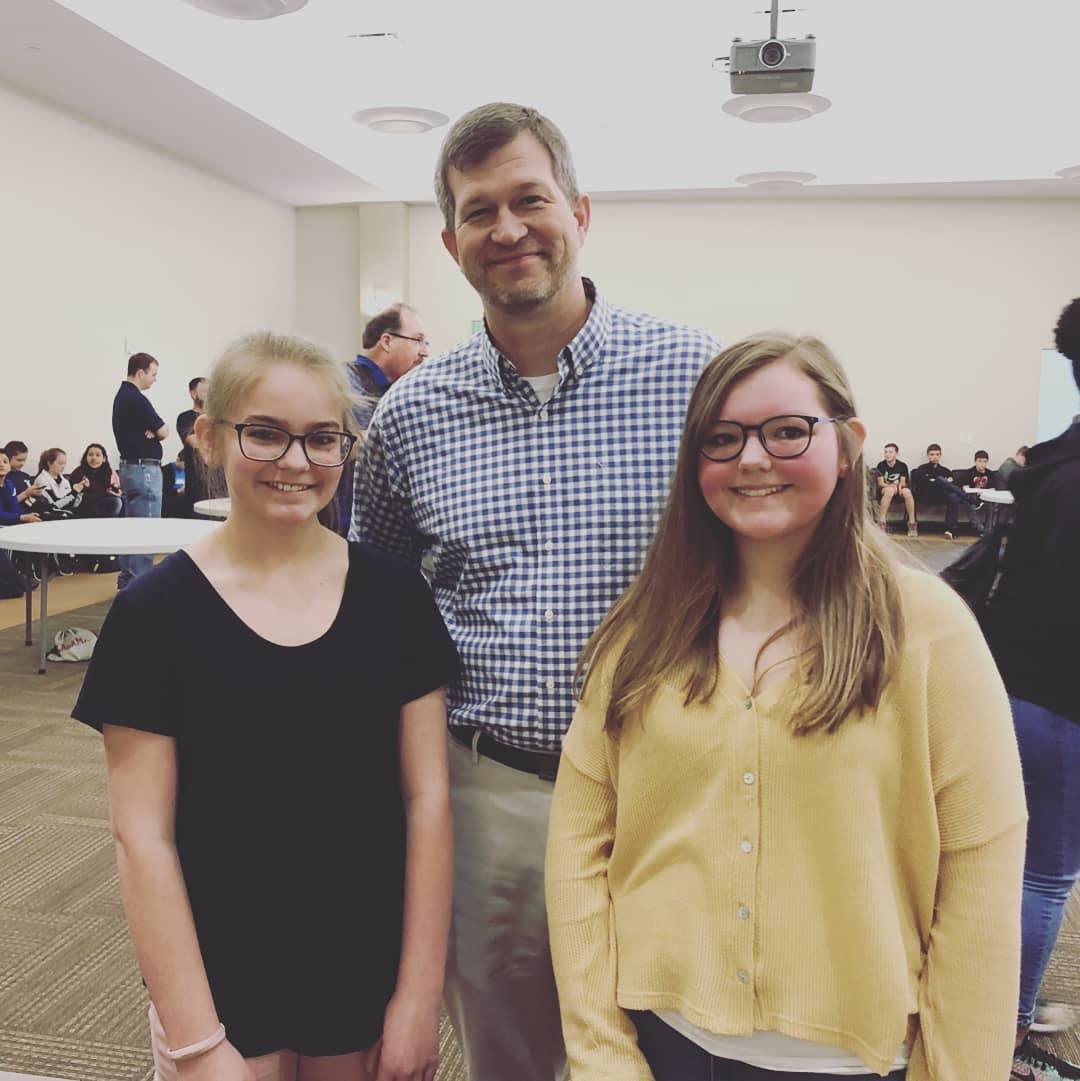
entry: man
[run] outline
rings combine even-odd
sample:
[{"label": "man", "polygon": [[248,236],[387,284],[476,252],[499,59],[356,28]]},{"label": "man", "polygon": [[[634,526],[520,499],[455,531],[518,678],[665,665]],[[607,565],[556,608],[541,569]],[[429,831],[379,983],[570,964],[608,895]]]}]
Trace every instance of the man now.
[{"label": "man", "polygon": [[[354,414],[357,426],[362,432],[368,428],[375,405],[389,387],[428,356],[429,345],[418,312],[402,302],[391,306],[369,320],[363,331],[362,342],[364,351],[347,370],[355,399]],[[348,468],[343,471],[335,497],[335,520],[340,533],[345,536],[350,528],[354,494],[354,469]],[[359,446],[358,442],[354,447],[354,458]]]},{"label": "man", "polygon": [[[128,374],[114,398],[112,414],[112,427],[119,454],[118,472],[124,499],[125,517],[160,517],[162,500],[161,443],[170,433],[170,428],[155,411],[145,393],[156,381],[160,364],[152,355],[141,352],[132,355],[128,362]],[[152,555],[121,556],[117,588],[122,590],[135,577],[153,566]]]},{"label": "man", "polygon": [[918,537],[914,497],[908,485],[909,479],[909,471],[905,462],[898,460],[898,446],[894,443],[886,443],[883,449],[884,459],[876,466],[876,482],[880,494],[879,515],[879,525],[883,530],[887,530],[887,515],[892,501],[898,494],[904,500],[907,514],[907,537]]},{"label": "man", "polygon": [[[996,472],[989,469],[989,453],[985,450],[976,450],[973,469],[958,471],[957,482],[965,488],[982,490],[1002,487]],[[988,507],[981,502],[977,494],[968,493],[972,505],[971,516],[980,537],[987,531]]]},{"label": "man", "polygon": [[590,198],[578,191],[569,150],[559,129],[533,109],[499,103],[474,109],[455,124],[443,144],[435,181],[446,249],[482,300],[486,328],[391,389],[376,410],[359,465],[353,536],[430,564],[433,593],[462,656],[463,675],[449,690],[451,796],[455,821],[455,894],[445,997],[473,1081],[550,1081],[567,1075],[547,934],[542,875],[548,813],[561,742],[574,710],[574,667],[586,639],[638,571],[664,500],[690,393],[719,345],[705,334],[613,306],[577,268],[590,220]]},{"label": "man", "polygon": [[176,431],[182,443],[181,457],[184,471],[184,491],[177,503],[177,517],[194,517],[194,503],[208,497],[205,467],[198,449],[194,429],[197,417],[203,413],[208,380],[204,377],[195,377],[189,381],[188,388],[193,407],[182,412],[176,418]]},{"label": "man", "polygon": [[999,481],[1003,489],[1009,489],[1009,479],[1014,472],[1025,467],[1026,457],[1030,446],[1024,445],[1017,449],[1013,456],[1008,457],[1002,462],[997,471]]},{"label": "man", "polygon": [[932,443],[927,448],[928,462],[916,468],[912,475],[912,483],[914,491],[920,501],[932,505],[945,504],[944,538],[952,540],[958,528],[958,516],[960,504],[965,501],[965,494],[960,486],[956,484],[951,470],[941,464],[942,448],[938,443]]}]

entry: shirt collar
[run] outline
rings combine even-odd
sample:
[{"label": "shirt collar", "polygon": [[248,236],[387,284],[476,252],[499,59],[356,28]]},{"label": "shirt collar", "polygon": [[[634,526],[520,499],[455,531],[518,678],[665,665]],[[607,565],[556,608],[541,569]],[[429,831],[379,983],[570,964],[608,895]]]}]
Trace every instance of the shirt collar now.
[{"label": "shirt collar", "polygon": [[[598,291],[590,279],[583,277],[582,282],[588,299],[592,306],[586,322],[572,340],[560,352],[557,359],[560,383],[566,379],[580,379],[602,354],[610,333],[613,307]],[[521,378],[515,366],[498,348],[488,330],[486,320],[480,342],[481,358],[484,367],[492,378],[501,386],[508,387]]]},{"label": "shirt collar", "polygon": [[390,386],[390,380],[384,371],[370,358],[363,354],[358,354],[355,362],[357,367],[363,368],[371,377],[378,389],[383,390]]}]

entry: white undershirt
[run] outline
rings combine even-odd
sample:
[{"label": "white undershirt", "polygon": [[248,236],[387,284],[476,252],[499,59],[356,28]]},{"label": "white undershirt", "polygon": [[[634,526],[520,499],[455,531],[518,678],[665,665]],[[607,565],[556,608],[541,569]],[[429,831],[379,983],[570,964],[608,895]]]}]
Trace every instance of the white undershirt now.
[{"label": "white undershirt", "polygon": [[[727,1036],[711,1032],[694,1025],[675,1011],[657,1009],[656,1016],[713,1056],[740,1062],[760,1069],[804,1073],[825,1073],[839,1075],[863,1075],[872,1071],[862,1059],[841,1047],[794,1038],[775,1031],[758,1030],[749,1036]],[[891,1070],[903,1069],[909,1061],[910,1049],[903,1044],[895,1056]]]},{"label": "white undershirt", "polygon": [[541,405],[546,404],[551,397],[559,381],[560,375],[557,371],[553,373],[530,377],[524,377],[531,386]]}]

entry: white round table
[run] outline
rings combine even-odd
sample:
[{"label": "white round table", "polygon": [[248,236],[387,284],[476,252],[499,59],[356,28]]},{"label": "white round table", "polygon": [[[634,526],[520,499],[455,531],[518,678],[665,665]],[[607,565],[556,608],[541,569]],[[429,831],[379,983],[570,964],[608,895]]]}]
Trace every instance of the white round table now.
[{"label": "white round table", "polygon": [[[171,553],[204,537],[218,527],[218,522],[173,518],[104,518],[28,523],[0,528],[0,548],[41,555],[60,554],[83,555],[139,555]],[[46,673],[48,601],[48,562],[42,559],[39,609],[40,673]],[[26,646],[32,645],[32,592],[28,589],[26,593]]]},{"label": "white round table", "polygon": [[231,501],[229,497],[222,497],[196,501],[193,505],[194,513],[204,518],[219,519],[227,519],[231,510]]},{"label": "white round table", "polygon": [[997,524],[1001,507],[1013,505],[1015,501],[1012,491],[987,488],[964,487],[964,491],[970,494],[978,495],[980,502],[989,505],[986,526],[988,532],[994,529]]}]

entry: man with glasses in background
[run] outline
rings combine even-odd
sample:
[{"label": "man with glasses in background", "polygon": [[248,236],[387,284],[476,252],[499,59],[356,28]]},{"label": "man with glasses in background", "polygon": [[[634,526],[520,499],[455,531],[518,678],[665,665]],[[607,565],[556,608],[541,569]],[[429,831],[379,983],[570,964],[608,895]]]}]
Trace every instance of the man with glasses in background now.
[{"label": "man with glasses in background", "polygon": [[562,742],[574,711],[574,668],[586,640],[638,571],[662,510],[691,391],[719,345],[705,333],[614,305],[579,270],[579,256],[590,222],[590,198],[578,190],[569,148],[556,126],[533,109],[501,102],[474,109],[454,124],[443,146],[434,184],[444,221],[443,244],[483,303],[484,329],[391,389],[375,413],[360,457],[352,536],[429,567],[433,594],[462,659],[462,673],[447,690],[456,884],[444,998],[473,1081],[552,1081],[568,1076],[547,932],[543,869],[549,808]]},{"label": "man with glasses in background", "polygon": [[[355,398],[354,413],[359,430],[366,431],[377,402],[390,386],[428,356],[429,346],[418,312],[402,302],[389,307],[368,321],[362,335],[363,351],[347,369]],[[354,495],[354,469],[348,468],[343,471],[335,497],[335,527],[343,537],[349,533]]]}]

